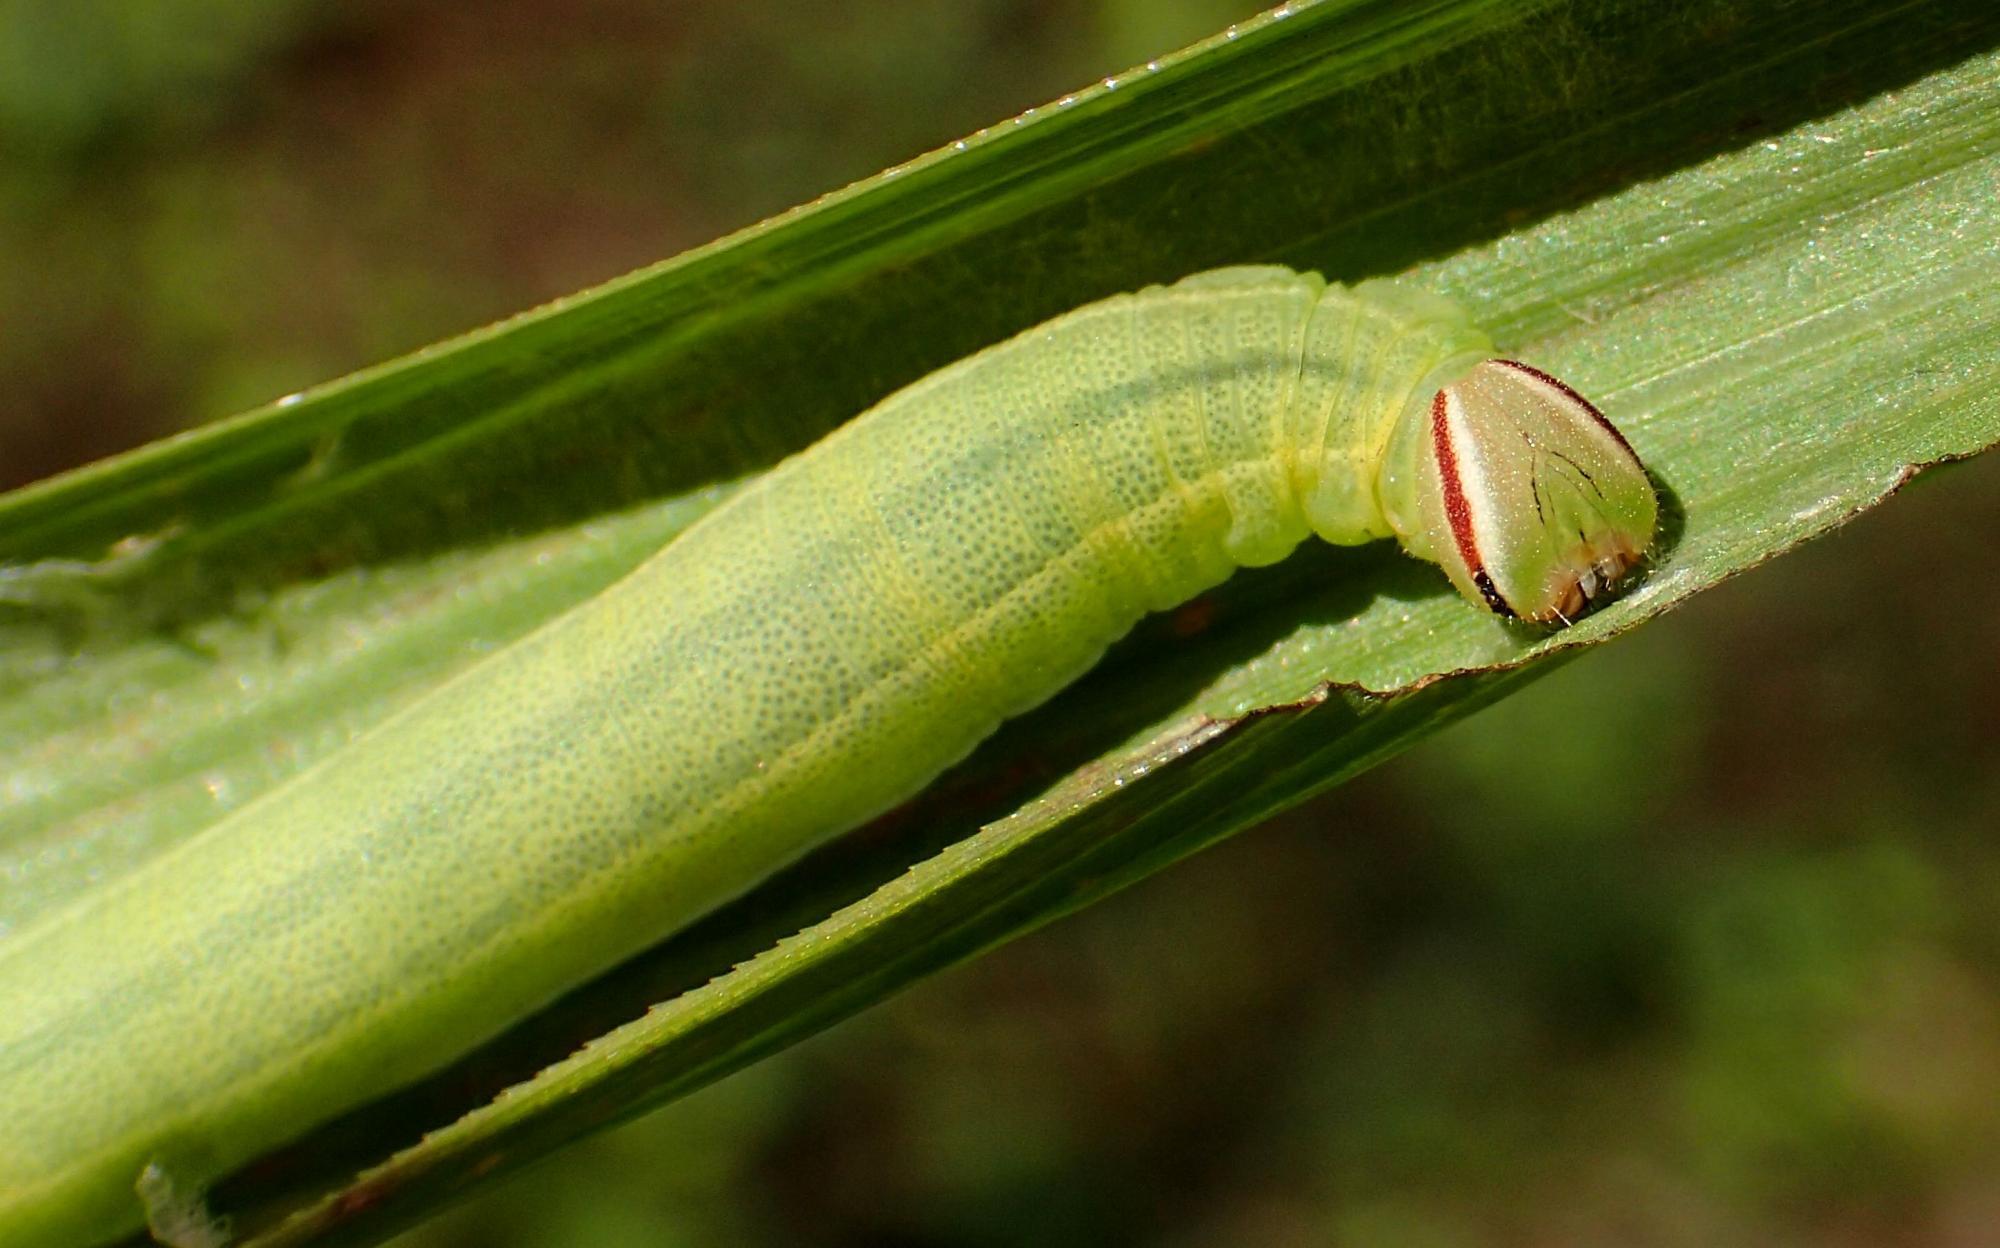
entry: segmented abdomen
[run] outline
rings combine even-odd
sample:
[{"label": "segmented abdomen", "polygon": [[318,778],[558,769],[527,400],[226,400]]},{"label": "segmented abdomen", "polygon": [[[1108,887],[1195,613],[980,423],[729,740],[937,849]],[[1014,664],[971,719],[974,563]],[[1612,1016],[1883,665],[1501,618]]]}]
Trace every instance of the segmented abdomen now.
[{"label": "segmented abdomen", "polygon": [[[164,1153],[197,1182],[463,1051],[556,993],[674,931],[817,843],[909,795],[995,727],[1068,683],[1144,613],[1185,601],[1243,564],[1279,559],[1313,528],[1340,542],[1380,533],[1372,476],[1389,423],[1455,340],[1406,309],[1281,269],[1227,270],[1089,306],[924,379],[749,487],[616,587],[385,723],[336,757],[10,945],[0,973],[0,1191],[31,1192],[53,1222],[120,1230],[140,1166]],[[0,1200],[0,1230],[36,1225],[36,1213]]]}]

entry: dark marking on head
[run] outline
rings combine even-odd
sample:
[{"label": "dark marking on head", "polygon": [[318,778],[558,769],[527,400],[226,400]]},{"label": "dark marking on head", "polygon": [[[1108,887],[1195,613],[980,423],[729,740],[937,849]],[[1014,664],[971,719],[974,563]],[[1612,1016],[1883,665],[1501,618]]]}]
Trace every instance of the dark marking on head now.
[{"label": "dark marking on head", "polygon": [[1549,450],[1548,454],[1564,463],[1574,471],[1601,497],[1603,496],[1602,488],[1597,485],[1594,476],[1569,456],[1559,451]]},{"label": "dark marking on head", "polygon": [[1518,614],[1505,600],[1500,594],[1487,573],[1483,568],[1475,568],[1473,572],[1473,581],[1489,608],[1502,617],[1510,619],[1518,618]]}]

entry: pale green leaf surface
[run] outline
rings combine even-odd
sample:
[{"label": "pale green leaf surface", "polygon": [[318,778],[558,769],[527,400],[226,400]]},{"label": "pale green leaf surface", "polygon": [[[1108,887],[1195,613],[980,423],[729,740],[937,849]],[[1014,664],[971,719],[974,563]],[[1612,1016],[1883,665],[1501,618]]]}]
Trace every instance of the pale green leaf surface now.
[{"label": "pale green leaf surface", "polygon": [[[1345,278],[1399,270],[1465,301],[1508,348],[1568,378],[1616,418],[1677,500],[1678,531],[1640,590],[1566,634],[1537,638],[1467,609],[1434,573],[1383,549],[1308,552],[1142,629],[1081,686],[1000,736],[919,802],[528,1025],[465,1067],[504,1084],[655,999],[665,1003],[258,1242],[370,1242],[494,1171],[706,1081],[1362,769],[1547,666],[1527,662],[1604,638],[1879,501],[1921,464],[1977,452],[2000,438],[2000,118],[1991,106],[2000,18],[1974,6],[1439,3],[1305,5],[1152,73],[1142,73],[658,269],[234,421],[0,501],[0,792],[0,935],[292,774],[423,689],[605,584],[691,521],[726,488],[906,379],[1085,298],[1229,261],[1280,260]],[[255,1207],[463,1110],[461,1075],[314,1137],[297,1157],[219,1192],[223,1206]]]}]

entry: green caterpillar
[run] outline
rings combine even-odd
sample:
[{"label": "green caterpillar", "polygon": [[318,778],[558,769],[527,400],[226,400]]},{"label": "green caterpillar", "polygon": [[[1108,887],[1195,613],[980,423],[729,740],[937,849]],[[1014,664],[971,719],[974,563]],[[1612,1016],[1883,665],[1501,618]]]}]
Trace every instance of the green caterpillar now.
[{"label": "green caterpillar", "polygon": [[86,1246],[139,1226],[141,1171],[198,1188],[303,1129],[435,1069],[580,980],[665,937],[810,848],[907,798],[1008,718],[1043,701],[1086,669],[1143,614],[1180,604],[1244,566],[1277,561],[1310,533],[1344,545],[1394,536],[1411,554],[1438,563],[1471,602],[1527,621],[1564,622],[1618,580],[1651,543],[1657,505],[1645,471],[1620,434],[1561,382],[1504,360],[1452,304],[1385,282],[1343,289],[1280,267],[1222,269],[1085,306],[918,381],[749,486],[617,585],[438,690],[309,772],[11,941],[0,955],[0,1243]]}]

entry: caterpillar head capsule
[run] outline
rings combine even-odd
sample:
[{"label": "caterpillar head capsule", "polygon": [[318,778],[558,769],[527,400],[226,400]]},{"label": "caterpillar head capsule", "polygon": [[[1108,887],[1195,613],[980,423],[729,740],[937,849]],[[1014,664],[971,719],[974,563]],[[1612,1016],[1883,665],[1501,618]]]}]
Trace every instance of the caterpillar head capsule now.
[{"label": "caterpillar head capsule", "polygon": [[1657,526],[1658,502],[1646,470],[1624,437],[1587,401],[1558,379],[1514,360],[1490,359],[1473,364],[1403,416],[1392,438],[1380,484],[1385,513],[1406,551],[1441,565],[1464,596],[1502,615],[1548,625],[1570,623],[1604,599],[1650,547]]}]

